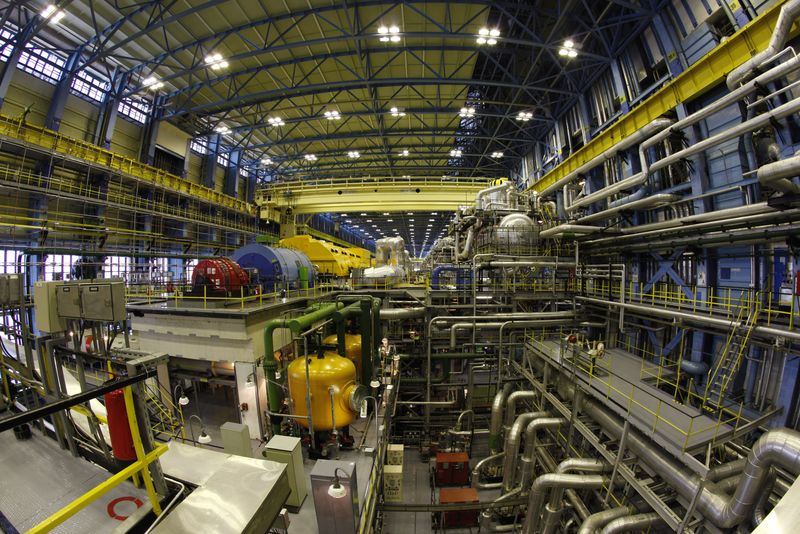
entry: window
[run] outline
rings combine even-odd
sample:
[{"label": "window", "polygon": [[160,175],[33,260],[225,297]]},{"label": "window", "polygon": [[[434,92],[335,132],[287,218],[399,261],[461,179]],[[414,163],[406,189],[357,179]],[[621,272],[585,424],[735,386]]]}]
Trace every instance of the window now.
[{"label": "window", "polygon": [[71,88],[71,92],[91,102],[101,103],[109,89],[110,84],[103,80],[90,74],[85,70],[80,70],[72,80]]},{"label": "window", "polygon": [[22,251],[16,250],[2,250],[0,253],[0,273],[7,274],[12,274],[18,272],[17,267],[17,261]]},{"label": "window", "polygon": [[71,255],[49,254],[44,265],[45,275],[45,281],[62,280],[67,280],[71,279],[71,271],[74,264],[80,257],[79,255]]},{"label": "window", "polygon": [[250,174],[248,170],[240,167],[239,170],[239,175],[245,178],[249,178],[249,174]]},{"label": "window", "polygon": [[230,157],[229,153],[219,153],[217,156],[217,164],[218,164],[224,167],[228,167],[230,162]]},{"label": "window", "polygon": [[132,122],[139,124],[146,124],[151,108],[149,101],[140,100],[136,100],[129,98],[125,98],[119,103],[118,110],[119,113]]},{"label": "window", "polygon": [[21,55],[17,66],[24,71],[50,83],[55,84],[62,78],[64,71],[65,59],[54,53],[38,47],[34,44],[28,43],[25,50]]},{"label": "window", "polygon": [[11,30],[4,28],[0,32],[0,41],[4,44],[2,50],[0,50],[0,61],[6,62],[11,54],[13,50],[13,46],[12,41],[15,35]]},{"label": "window", "polygon": [[206,155],[208,152],[208,142],[207,138],[201,137],[203,138],[196,138],[191,140],[190,146],[190,150],[200,155]]},{"label": "window", "polygon": [[113,256],[108,256],[105,261],[103,271],[104,276],[107,278],[120,278],[127,279],[127,274],[130,268],[130,263],[131,259],[129,257]]}]

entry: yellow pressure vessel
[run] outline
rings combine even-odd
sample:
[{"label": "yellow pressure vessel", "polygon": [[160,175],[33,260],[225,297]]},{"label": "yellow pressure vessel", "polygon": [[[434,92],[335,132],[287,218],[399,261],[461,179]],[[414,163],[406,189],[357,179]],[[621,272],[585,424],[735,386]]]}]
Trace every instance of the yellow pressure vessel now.
[{"label": "yellow pressure vessel", "polygon": [[[296,359],[290,363],[287,370],[289,391],[293,404],[293,414],[300,416],[307,416],[306,391],[306,362],[308,362],[308,369],[311,398],[311,407],[314,430],[333,430],[330,388],[333,388],[333,412],[335,416],[335,427],[340,428],[348,425],[355,420],[357,413],[351,405],[352,400],[357,388],[356,379],[356,368],[352,361],[333,352],[325,352],[323,359],[314,355]],[[296,419],[298,423],[307,428],[309,422],[305,419]]]},{"label": "yellow pressure vessel", "polygon": [[[361,349],[361,334],[345,334],[345,356],[353,362],[356,368],[357,376],[361,376],[361,358],[362,354]],[[332,334],[323,339],[323,344],[327,346],[337,346],[338,337],[336,334]]]}]

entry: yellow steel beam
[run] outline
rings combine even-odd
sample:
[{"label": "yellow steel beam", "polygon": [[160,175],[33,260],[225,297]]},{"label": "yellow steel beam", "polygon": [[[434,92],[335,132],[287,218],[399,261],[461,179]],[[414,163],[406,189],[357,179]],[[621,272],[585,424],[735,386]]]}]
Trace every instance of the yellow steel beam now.
[{"label": "yellow steel beam", "polygon": [[715,48],[670,82],[619,119],[613,124],[527,189],[539,192],[554,184],[585,163],[604,152],[620,141],[681,103],[689,101],[713,87],[725,78],[727,74],[753,56],[767,47],[782,6],[786,0],[781,0]]},{"label": "yellow steel beam", "polygon": [[249,214],[254,214],[254,209],[250,204],[149,165],[81,140],[71,138],[43,127],[24,123],[22,120],[0,115],[0,135],[39,147],[67,158],[106,168],[161,187],[221,206]]},{"label": "yellow steel beam", "polygon": [[[127,416],[136,455],[138,462],[143,462],[145,457],[144,447],[141,439],[131,386],[127,386],[123,390]],[[158,517],[162,512],[158,496],[155,491],[148,464],[141,471],[154,514]]]},{"label": "yellow steel beam", "polygon": [[474,202],[475,194],[489,185],[490,178],[420,178],[408,179],[387,177],[375,178],[286,182],[278,182],[256,192],[256,202],[262,209],[262,218],[275,218],[278,210],[292,208],[294,214],[356,212],[383,212],[455,210],[458,206]]},{"label": "yellow steel beam", "polygon": [[28,531],[27,534],[39,534],[49,532],[122,482],[141,470],[146,470],[148,465],[168,450],[167,445],[159,445],[141,460],[132,464],[98,485],[85,494],[70,503]]}]

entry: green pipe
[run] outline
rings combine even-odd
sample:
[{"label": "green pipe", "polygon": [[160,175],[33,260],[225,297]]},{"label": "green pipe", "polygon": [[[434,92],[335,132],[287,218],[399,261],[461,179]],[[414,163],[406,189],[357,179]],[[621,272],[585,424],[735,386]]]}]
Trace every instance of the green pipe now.
[{"label": "green pipe", "polygon": [[334,312],[344,305],[341,303],[334,303],[322,306],[317,310],[299,317],[288,320],[289,327],[293,334],[297,335],[309,328],[315,323],[327,318]]},{"label": "green pipe", "polygon": [[369,385],[373,375],[373,354],[372,345],[373,345],[371,312],[373,307],[372,298],[360,301],[361,313],[360,323],[361,337],[362,360],[361,373],[361,382],[365,385]]}]

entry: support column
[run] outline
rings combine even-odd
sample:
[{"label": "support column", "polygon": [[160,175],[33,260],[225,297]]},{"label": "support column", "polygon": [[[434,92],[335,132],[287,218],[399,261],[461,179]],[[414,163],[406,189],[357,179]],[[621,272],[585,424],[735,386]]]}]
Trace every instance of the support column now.
[{"label": "support column", "polygon": [[118,108],[122,92],[127,84],[128,74],[119,73],[115,71],[110,88],[101,104],[100,111],[94,134],[94,143],[106,149],[110,148],[114,130],[118,115]]},{"label": "support column", "polygon": [[238,198],[239,184],[239,165],[241,157],[241,149],[230,151],[229,159],[229,163],[225,170],[223,189],[223,193],[234,198]]},{"label": "support column", "polygon": [[623,114],[628,112],[630,109],[630,103],[629,105],[624,76],[620,68],[618,60],[615,59],[610,62],[610,68],[612,76],[612,82],[620,104],[620,108]]},{"label": "support column", "polygon": [[148,119],[144,129],[142,147],[140,153],[140,161],[152,166],[155,160],[155,151],[160,123],[159,116],[159,110],[163,102],[163,96],[159,96],[154,99]]},{"label": "support column", "polygon": [[13,47],[10,55],[5,63],[0,64],[0,109],[1,111],[12,79],[21,55],[24,50],[26,45],[37,31],[40,18],[37,14],[24,28],[19,30],[15,38]]},{"label": "support column", "polygon": [[208,152],[204,157],[204,163],[201,176],[201,184],[211,189],[215,189],[215,185],[216,181],[215,177],[217,164],[217,158],[221,141],[221,134],[210,134],[208,138]]},{"label": "support column", "polygon": [[74,52],[68,58],[64,68],[64,74],[57,84],[54,92],[51,98],[49,108],[45,120],[45,127],[54,131],[59,131],[71,85],[76,73],[75,69],[80,63],[83,48],[81,47]]}]

